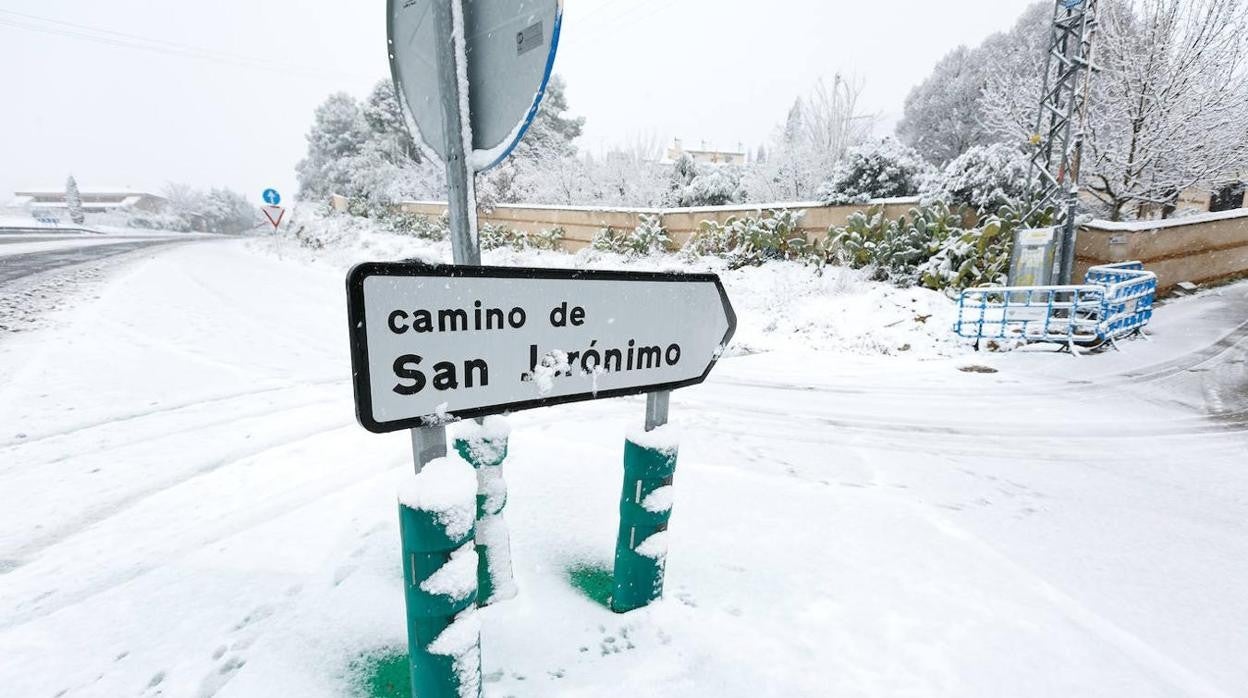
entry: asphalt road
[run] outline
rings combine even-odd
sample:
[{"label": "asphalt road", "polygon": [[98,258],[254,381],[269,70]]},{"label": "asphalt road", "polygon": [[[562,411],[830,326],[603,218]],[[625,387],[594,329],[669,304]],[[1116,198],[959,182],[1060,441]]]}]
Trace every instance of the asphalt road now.
[{"label": "asphalt road", "polygon": [[11,282],[31,275],[71,266],[95,261],[149,247],[170,244],[183,241],[172,239],[153,239],[128,242],[53,250],[6,256],[0,256],[0,287]]}]

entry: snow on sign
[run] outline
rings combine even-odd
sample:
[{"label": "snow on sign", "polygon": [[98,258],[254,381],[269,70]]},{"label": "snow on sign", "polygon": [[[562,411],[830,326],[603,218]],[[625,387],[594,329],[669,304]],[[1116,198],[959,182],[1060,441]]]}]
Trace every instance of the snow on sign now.
[{"label": "snow on sign", "polygon": [[[455,32],[465,37],[460,78],[461,87],[471,86],[468,102],[471,126],[472,152],[468,157],[471,170],[484,171],[502,161],[518,142],[535,117],[551,73],[559,39],[563,0],[451,0]],[[437,70],[438,29],[433,4],[449,0],[387,0],[388,42],[393,80],[421,138],[445,162],[447,158],[442,108],[443,90]]]},{"label": "snow on sign", "polygon": [[380,433],[556,404],[674,389],[704,381],[736,329],[736,316],[717,275],[458,266],[397,262],[360,264],[351,270],[347,280],[354,387],[358,419],[367,430]]}]

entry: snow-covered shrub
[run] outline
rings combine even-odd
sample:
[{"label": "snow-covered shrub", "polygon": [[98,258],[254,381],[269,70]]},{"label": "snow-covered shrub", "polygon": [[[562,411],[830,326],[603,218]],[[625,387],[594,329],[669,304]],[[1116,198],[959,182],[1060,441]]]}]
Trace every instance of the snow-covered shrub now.
[{"label": "snow-covered shrub", "polygon": [[741,183],[741,171],[732,165],[719,165],[695,162],[688,154],[682,154],[674,164],[668,191],[663,199],[666,206],[681,207],[716,206],[742,202],[746,197],[746,193]]},{"label": "snow-covered shrub", "polygon": [[931,205],[912,208],[906,215],[894,220],[885,218],[883,207],[877,206],[865,213],[856,212],[850,216],[846,226],[829,231],[829,248],[839,262],[853,268],[876,267],[876,279],[889,280],[903,286],[911,285],[921,280],[920,267],[942,248],[947,239],[961,233],[959,217],[952,213],[947,205],[937,202]]},{"label": "snow-covered shrub", "polygon": [[967,205],[982,213],[994,213],[1003,206],[1016,204],[1026,198],[1029,188],[1029,161],[1021,150],[1005,142],[972,147],[949,163],[929,180],[925,194],[940,198],[953,205]]},{"label": "snow-covered shrub", "polygon": [[920,186],[930,167],[915,150],[902,144],[893,138],[889,137],[876,142],[851,149],[845,159],[835,169],[830,179],[821,186],[818,198],[826,204],[839,205],[867,202],[872,199],[911,196],[919,192]]},{"label": "snow-covered shrub", "polygon": [[686,244],[683,251],[688,255],[699,256],[706,255],[726,258],[733,268],[759,265],[770,260],[798,260],[822,266],[826,259],[825,246],[819,241],[812,242],[799,225],[805,212],[782,209],[745,217],[730,217],[724,223],[708,220],[702,222],[698,230]]},{"label": "snow-covered shrub", "polygon": [[513,229],[508,227],[489,223],[484,223],[479,226],[478,233],[481,248],[486,250],[507,247],[517,250],[534,249],[539,250],[558,250],[567,232],[562,228],[547,229],[536,233]]},{"label": "snow-covered shrub", "polygon": [[388,231],[398,234],[411,236],[421,239],[438,241],[447,239],[449,235],[449,217],[445,215],[435,218],[426,215],[401,211],[394,211],[378,217]]},{"label": "snow-covered shrub", "polygon": [[944,242],[938,251],[919,267],[922,285],[935,290],[955,291],[976,286],[1002,284],[1006,282],[1012,247],[1011,232],[999,218],[993,217],[980,227],[964,230]]},{"label": "snow-covered shrub", "polygon": [[93,217],[93,222],[111,224],[143,230],[159,230],[181,232],[192,232],[193,228],[191,223],[181,216],[170,212],[163,212],[159,213],[136,210],[125,215],[119,216],[114,224],[114,216],[105,216],[98,220]]},{"label": "snow-covered shrub", "polygon": [[955,291],[976,286],[1005,284],[1007,281],[1015,231],[1021,228],[1040,228],[1054,225],[1055,211],[1051,208],[1032,212],[1026,202],[1016,206],[1003,206],[996,215],[990,216],[975,228],[954,232],[918,270],[922,285],[935,290]]},{"label": "snow-covered shrub", "polygon": [[659,217],[642,215],[639,224],[634,230],[626,232],[609,227],[603,228],[594,238],[591,245],[593,249],[627,255],[646,255],[666,251],[671,240]]}]

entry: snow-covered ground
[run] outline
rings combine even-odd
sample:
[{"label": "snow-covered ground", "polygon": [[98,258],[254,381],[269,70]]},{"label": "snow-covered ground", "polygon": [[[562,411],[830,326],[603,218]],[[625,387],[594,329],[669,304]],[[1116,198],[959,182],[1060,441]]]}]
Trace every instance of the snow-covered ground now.
[{"label": "snow-covered ground", "polygon": [[[737,347],[704,385],[674,393],[671,417],[682,429],[665,600],[621,617],[602,608],[569,582],[570,569],[610,563],[615,538],[623,435],[643,418],[641,397],[516,413],[506,473],[518,598],[484,610],[483,656],[487,696],[1248,696],[1248,425],[1241,334],[1225,339],[1248,317],[1248,284],[1168,303],[1157,312],[1152,341],[1129,342],[1121,351],[1077,358],[1030,352],[980,356],[948,336],[951,306],[935,293],[887,288],[846,270],[775,266],[722,272],[741,320]],[[173,247],[124,267],[106,284],[35,331],[0,339],[0,687],[12,696],[350,696],[350,667],[365,653],[403,647],[404,634],[395,491],[411,464],[406,434],[370,435],[354,423],[350,386],[342,273],[353,260],[446,255],[435,246],[387,236],[353,233],[316,255],[281,241],[256,240]],[[496,251],[485,263],[614,266],[620,258]],[[681,265],[670,259],[641,261],[648,269]]]}]

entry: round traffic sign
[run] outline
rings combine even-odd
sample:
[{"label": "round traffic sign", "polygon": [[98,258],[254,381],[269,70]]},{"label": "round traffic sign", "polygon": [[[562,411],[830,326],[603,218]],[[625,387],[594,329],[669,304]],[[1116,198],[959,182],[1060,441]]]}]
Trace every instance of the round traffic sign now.
[{"label": "round traffic sign", "polygon": [[262,194],[262,199],[267,205],[274,206],[280,205],[281,197],[278,191],[272,188],[267,188]]},{"label": "round traffic sign", "polygon": [[393,80],[400,99],[421,140],[445,162],[447,144],[441,103],[444,97],[437,70],[439,35],[432,9],[433,2],[462,2],[462,21],[464,25],[466,68],[460,76],[468,82],[472,153],[465,153],[471,169],[480,173],[502,162],[518,143],[535,117],[552,70],[561,27],[563,0],[388,0],[388,46]]}]

